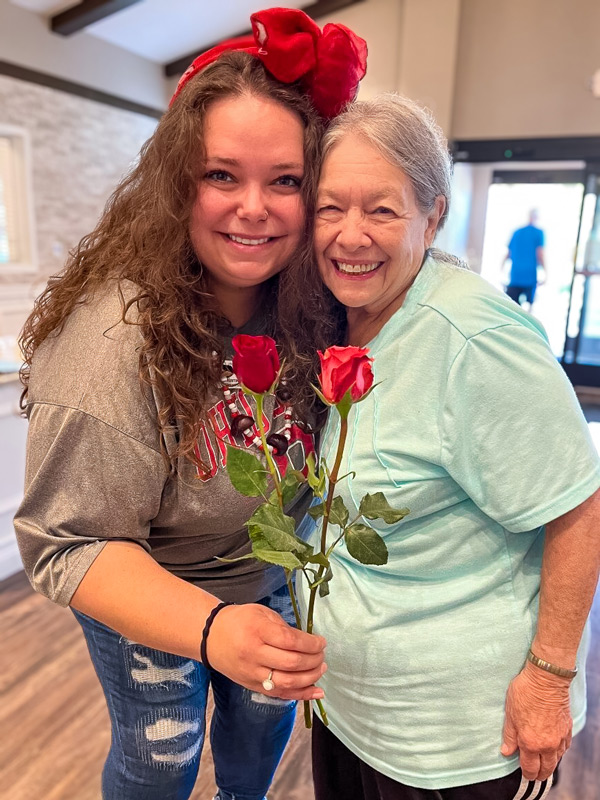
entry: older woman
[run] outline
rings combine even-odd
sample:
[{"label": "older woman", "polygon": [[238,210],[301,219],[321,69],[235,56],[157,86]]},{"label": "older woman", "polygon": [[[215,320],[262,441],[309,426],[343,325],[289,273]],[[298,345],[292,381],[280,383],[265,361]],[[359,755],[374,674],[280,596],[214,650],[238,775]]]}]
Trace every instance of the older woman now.
[{"label": "older woman", "polygon": [[[446,141],[437,125],[419,106],[391,94],[355,106],[334,121],[326,135],[315,232],[317,261],[324,282],[347,310],[347,344],[369,347],[378,388],[351,412],[349,441],[341,471],[351,475],[339,488],[350,513],[364,493],[383,490],[392,505],[410,507],[411,514],[395,526],[381,525],[390,555],[386,566],[365,566],[352,559],[343,545],[334,550],[332,594],[317,603],[315,631],[328,637],[328,672],[322,679],[330,720],[329,731],[317,720],[313,744],[316,800],[364,798],[368,800],[531,800],[547,796],[556,765],[585,721],[584,673],[585,625],[598,577],[599,461],[572,389],[550,351],[542,326],[513,302],[450,257],[430,248],[448,212],[451,166]],[[325,438],[325,456],[337,437],[332,423]]]}]

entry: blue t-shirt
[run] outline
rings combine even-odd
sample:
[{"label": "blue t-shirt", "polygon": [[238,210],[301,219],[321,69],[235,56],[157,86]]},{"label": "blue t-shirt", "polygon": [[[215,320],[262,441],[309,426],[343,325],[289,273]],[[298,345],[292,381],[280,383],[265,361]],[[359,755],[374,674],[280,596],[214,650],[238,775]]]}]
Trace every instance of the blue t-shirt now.
[{"label": "blue t-shirt", "polygon": [[544,234],[542,230],[532,225],[528,225],[515,231],[512,236],[508,246],[512,263],[510,277],[510,285],[528,287],[537,285],[537,248],[544,246]]},{"label": "blue t-shirt", "polygon": [[[343,542],[331,554],[333,574],[329,596],[316,599],[314,631],[328,638],[326,658],[329,668],[321,680],[332,732],[367,764],[401,783],[428,789],[465,785],[504,776],[518,768],[518,755],[507,758],[500,754],[506,689],[522,667],[536,628],[544,524],[579,505],[600,486],[600,463],[573,390],[549,348],[541,325],[477,274],[430,258],[426,261],[402,305],[369,346],[374,362],[376,389],[350,412],[348,439],[340,474],[351,474],[338,487],[353,519],[363,494],[382,491],[394,507],[408,506],[411,514],[398,524],[361,520],[384,536],[390,557],[385,566],[363,566],[350,557]],[[585,633],[578,657],[580,670],[571,690],[575,733],[585,724]],[[331,466],[338,437],[338,417],[333,412],[324,439],[323,454]],[[305,581],[296,582],[303,611],[308,603]],[[332,525],[329,545],[340,531]]]}]

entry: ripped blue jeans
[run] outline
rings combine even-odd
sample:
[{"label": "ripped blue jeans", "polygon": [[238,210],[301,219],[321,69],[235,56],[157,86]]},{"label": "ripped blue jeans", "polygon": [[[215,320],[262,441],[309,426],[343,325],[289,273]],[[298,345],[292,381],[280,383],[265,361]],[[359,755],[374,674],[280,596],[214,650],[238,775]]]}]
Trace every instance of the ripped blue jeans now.
[{"label": "ripped blue jeans", "polygon": [[[212,686],[215,707],[211,722],[210,741],[218,790],[215,800],[263,800],[293,728],[296,704],[249,691],[215,671],[206,669],[198,662],[132,643],[109,628],[77,611],[73,611],[83,629],[92,661],[106,697],[112,728],[111,746],[102,774],[102,800],[185,800],[190,797],[196,780],[205,733],[208,687]],[[260,602],[279,612],[288,623],[294,624],[286,585]]]}]

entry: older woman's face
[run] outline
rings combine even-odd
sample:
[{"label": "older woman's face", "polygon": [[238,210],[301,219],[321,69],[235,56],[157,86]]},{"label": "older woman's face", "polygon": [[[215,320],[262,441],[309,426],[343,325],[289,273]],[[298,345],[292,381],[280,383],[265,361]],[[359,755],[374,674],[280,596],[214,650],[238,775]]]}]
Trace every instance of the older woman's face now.
[{"label": "older woman's face", "polygon": [[333,147],[324,161],[318,193],[315,246],[321,276],[338,300],[349,307],[362,309],[369,314],[378,314],[393,304],[398,308],[421,266],[425,250],[432,244],[439,219],[444,210],[444,200],[440,197],[431,213],[424,214],[417,205],[411,183],[403,171],[383,158],[377,149],[358,136],[348,135]]}]

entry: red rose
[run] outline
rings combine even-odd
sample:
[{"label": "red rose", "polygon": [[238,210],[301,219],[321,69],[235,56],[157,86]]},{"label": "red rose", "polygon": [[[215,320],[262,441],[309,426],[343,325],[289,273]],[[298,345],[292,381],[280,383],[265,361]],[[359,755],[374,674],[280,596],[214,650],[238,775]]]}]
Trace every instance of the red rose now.
[{"label": "red rose", "polygon": [[268,391],[274,382],[280,367],[280,363],[275,341],[267,336],[254,336],[239,334],[233,338],[232,343],[235,354],[233,358],[233,369],[240,383],[255,394],[262,394]]},{"label": "red rose", "polygon": [[332,346],[323,353],[318,352],[321,363],[321,372],[319,379],[324,397],[332,404],[338,404],[349,390],[352,402],[357,402],[366,394],[373,384],[372,359],[368,357],[368,349],[350,346],[346,347]]}]

